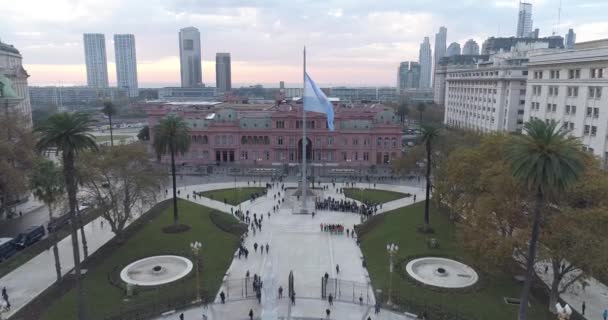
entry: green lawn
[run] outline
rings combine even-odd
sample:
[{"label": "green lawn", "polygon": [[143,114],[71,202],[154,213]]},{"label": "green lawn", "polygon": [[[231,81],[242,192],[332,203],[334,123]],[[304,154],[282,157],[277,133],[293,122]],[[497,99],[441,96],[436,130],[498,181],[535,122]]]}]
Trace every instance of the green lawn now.
[{"label": "green lawn", "polygon": [[362,190],[358,188],[345,188],[344,191],[345,196],[352,199],[364,202],[369,202],[384,203],[392,201],[411,196],[412,195],[398,192],[381,190],[371,189],[364,189]]},{"label": "green lawn", "polygon": [[[408,257],[432,255],[449,257],[471,264],[455,238],[455,226],[443,215],[439,215],[436,210],[431,211],[430,222],[436,233],[430,236],[437,238],[440,243],[440,249],[428,249],[426,243],[427,236],[418,232],[417,228],[422,225],[423,217],[424,203],[418,203],[377,217],[369,222],[369,231],[363,235],[361,246],[373,284],[375,289],[382,289],[382,302],[386,302],[389,276],[386,243],[393,242],[399,245],[398,259],[400,263],[393,277],[393,301],[399,301],[403,309],[419,314],[425,305],[429,305],[429,319],[443,319],[439,317],[432,317],[431,308],[437,308],[444,311],[434,311],[452,313],[466,316],[468,320],[476,319],[512,320],[517,318],[517,306],[505,305],[503,297],[519,297],[521,288],[509,274],[490,275],[484,274],[477,270],[481,279],[476,290],[454,291],[438,290],[420,286],[408,278],[404,269]],[[545,305],[541,305],[533,297],[529,319],[551,319]],[[403,271],[396,272],[402,267]],[[455,319],[455,317],[445,319]]]},{"label": "green lawn", "polygon": [[237,205],[245,201],[249,200],[251,195],[255,193],[264,194],[265,188],[261,187],[245,187],[241,188],[237,188],[221,189],[203,192],[202,196],[219,201],[223,202],[225,198],[227,203],[233,205]]},{"label": "green lawn", "polygon": [[[173,298],[191,294],[194,301],[196,280],[194,271],[183,280],[156,290],[141,291],[128,302],[124,302],[125,295],[123,290],[109,283],[108,277],[115,270],[139,258],[156,255],[169,254],[179,254],[191,257],[189,244],[196,240],[204,244],[201,253],[202,268],[200,275],[201,290],[204,296],[213,297],[219,288],[223,277],[231,261],[239,242],[238,236],[220,230],[210,219],[211,209],[180,199],[180,222],[188,225],[192,228],[185,233],[171,234],[162,233],[161,229],[173,222],[171,206],[147,223],[121,246],[102,261],[90,268],[84,282],[89,315],[89,319],[103,319],[109,313],[114,313],[121,309],[156,301],[166,301]],[[75,288],[72,288],[69,292],[54,302],[40,319],[55,320],[76,319]],[[235,219],[226,215],[233,225],[237,223]]]},{"label": "green lawn", "polygon": [[[110,140],[110,135],[104,135],[100,136],[95,136],[96,142],[100,143],[103,142],[109,142]],[[116,143],[120,141],[121,140],[125,140],[131,137],[132,136],[126,135],[114,135],[113,138],[114,142]]]}]

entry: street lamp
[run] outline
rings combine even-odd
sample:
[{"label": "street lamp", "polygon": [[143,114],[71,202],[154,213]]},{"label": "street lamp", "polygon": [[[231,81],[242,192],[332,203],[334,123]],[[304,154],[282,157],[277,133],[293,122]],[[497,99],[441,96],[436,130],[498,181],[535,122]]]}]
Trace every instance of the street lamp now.
[{"label": "street lamp", "polygon": [[399,249],[398,245],[397,245],[393,243],[390,243],[386,245],[387,252],[389,255],[389,287],[387,305],[392,305],[391,297],[392,295],[392,277],[394,266],[394,255],[396,255]]},{"label": "street lamp", "polygon": [[196,277],[196,288],[197,298],[196,302],[201,301],[200,289],[199,274],[199,259],[200,249],[202,248],[202,244],[197,241],[193,241],[195,242],[190,243],[190,247],[193,253],[195,259]]}]

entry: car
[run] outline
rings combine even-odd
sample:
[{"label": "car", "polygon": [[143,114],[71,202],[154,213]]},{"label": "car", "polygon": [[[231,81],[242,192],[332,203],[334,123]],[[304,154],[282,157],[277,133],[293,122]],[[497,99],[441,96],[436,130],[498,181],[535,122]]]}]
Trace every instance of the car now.
[{"label": "car", "polygon": [[56,231],[62,228],[70,223],[70,215],[67,213],[57,217],[53,217],[48,224],[47,229],[49,233],[55,232]]},{"label": "car", "polygon": [[17,252],[17,250],[15,246],[14,245],[14,239],[12,238],[0,238],[0,261],[4,261],[9,258]]},{"label": "car", "polygon": [[17,249],[23,249],[35,243],[41,239],[45,236],[45,231],[44,226],[40,225],[38,226],[34,226],[30,227],[20,234],[15,238],[14,243]]}]

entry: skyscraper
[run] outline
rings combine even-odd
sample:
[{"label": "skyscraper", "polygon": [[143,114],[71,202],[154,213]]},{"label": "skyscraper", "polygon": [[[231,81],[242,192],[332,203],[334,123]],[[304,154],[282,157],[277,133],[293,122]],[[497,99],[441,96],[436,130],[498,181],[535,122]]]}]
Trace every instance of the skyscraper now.
[{"label": "skyscraper", "polygon": [[230,53],[216,53],[216,82],[217,92],[220,93],[227,92],[231,90],[231,60]]},{"label": "skyscraper", "polygon": [[115,56],[117,79],[117,87],[120,88],[125,89],[129,97],[137,97],[139,94],[138,89],[137,66],[135,39],[133,34],[114,34],[114,41]]},{"label": "skyscraper", "polygon": [[576,43],[576,33],[574,33],[573,29],[569,29],[569,30],[565,37],[565,48],[570,49],[574,48],[574,44]]},{"label": "skyscraper", "polygon": [[459,43],[455,42],[453,42],[448,46],[446,56],[448,57],[458,55],[462,54],[461,53],[461,47]]},{"label": "skyscraper", "polygon": [[533,29],[532,12],[532,4],[523,2],[521,2],[519,8],[518,18],[517,31],[516,37],[522,38],[527,37],[531,37]]},{"label": "skyscraper", "polygon": [[400,63],[398,70],[397,81],[397,87],[399,91],[406,89],[412,89],[419,88],[421,75],[421,69],[420,64],[416,62],[411,62],[405,61]]},{"label": "skyscraper", "polygon": [[109,85],[108,81],[107,62],[105,40],[105,36],[102,34],[84,34],[83,37],[84,41],[85,59],[87,78],[87,84],[89,87],[100,88],[107,88]]},{"label": "skyscraper", "polygon": [[[446,52],[447,34],[447,29],[443,25],[439,30],[435,37],[434,58],[434,66],[437,66],[441,58],[445,56]],[[435,82],[433,78],[433,89],[435,86]]]},{"label": "skyscraper", "polygon": [[429,37],[425,37],[423,43],[421,43],[419,52],[420,74],[420,79],[419,88],[431,88],[432,63],[432,58],[431,47]]},{"label": "skyscraper", "polygon": [[472,39],[469,39],[465,44],[463,48],[462,53],[464,55],[479,55],[480,53],[480,48],[476,41]]},{"label": "skyscraper", "polygon": [[194,27],[188,27],[180,30],[179,35],[180,64],[181,84],[182,87],[194,87],[202,85],[201,47],[200,34],[199,30]]}]

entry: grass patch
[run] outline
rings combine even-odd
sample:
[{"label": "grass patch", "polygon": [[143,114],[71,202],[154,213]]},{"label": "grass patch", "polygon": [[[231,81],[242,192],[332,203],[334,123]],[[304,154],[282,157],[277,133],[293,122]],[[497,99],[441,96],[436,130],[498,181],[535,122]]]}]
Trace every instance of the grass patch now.
[{"label": "grass patch", "polygon": [[[521,286],[515,282],[510,274],[502,273],[487,275],[476,269],[480,277],[480,285],[470,290],[440,290],[420,285],[406,275],[405,266],[409,257],[422,256],[443,256],[456,259],[470,265],[475,265],[459,245],[455,237],[455,227],[445,216],[440,214],[433,208],[430,213],[431,226],[436,230],[434,235],[426,235],[419,233],[416,229],[423,221],[424,203],[419,203],[383,214],[381,219],[369,221],[377,225],[362,236],[361,248],[363,252],[374,288],[383,290],[379,301],[386,302],[387,298],[389,280],[388,263],[389,259],[385,248],[387,243],[392,242],[400,245],[396,264],[400,267],[393,275],[393,300],[401,305],[405,310],[419,314],[427,307],[429,319],[465,319],[469,320],[476,319],[511,320],[517,318],[517,306],[504,304],[504,297],[520,297]],[[529,319],[553,319],[547,310],[547,305],[532,297]],[[437,238],[441,246],[437,249],[429,249],[426,242],[428,237]]]},{"label": "grass patch", "polygon": [[[102,319],[119,311],[131,309],[136,306],[142,306],[165,302],[176,297],[191,296],[194,301],[196,294],[196,279],[194,271],[182,280],[154,289],[139,290],[128,302],[124,302],[125,294],[124,290],[118,286],[111,284],[110,279],[115,279],[121,268],[133,261],[148,256],[167,254],[177,254],[191,258],[190,243],[197,240],[204,244],[201,253],[202,265],[200,275],[200,283],[202,295],[212,300],[220,286],[223,277],[231,261],[239,241],[239,236],[221,230],[212,222],[210,216],[213,210],[181,199],[178,203],[180,211],[180,221],[192,228],[188,231],[176,234],[165,234],[160,229],[173,223],[172,206],[168,205],[160,214],[152,218],[129,237],[119,246],[109,252],[108,256],[95,263],[91,263],[84,281],[89,315],[89,319]],[[56,300],[43,314],[41,319],[52,320],[76,319],[76,289],[72,288],[69,292]],[[237,219],[232,219],[232,224],[238,224]]]},{"label": "grass patch", "polygon": [[259,195],[265,194],[265,188],[261,187],[245,187],[241,188],[236,188],[222,189],[207,191],[200,193],[200,195],[211,199],[226,203],[232,205],[237,205],[243,202],[251,199],[251,195],[256,193]]},{"label": "grass patch", "polygon": [[[96,142],[100,143],[101,142],[108,142],[112,139],[110,139],[110,135],[103,135],[99,136],[95,136],[95,138]],[[132,136],[126,135],[113,135],[113,139],[115,143],[120,141],[129,139]]]},{"label": "grass patch", "polygon": [[396,200],[403,198],[410,197],[412,194],[392,191],[379,190],[373,189],[364,189],[362,190],[358,188],[345,188],[344,193],[346,197],[366,203],[368,202],[377,203],[384,203]]}]

